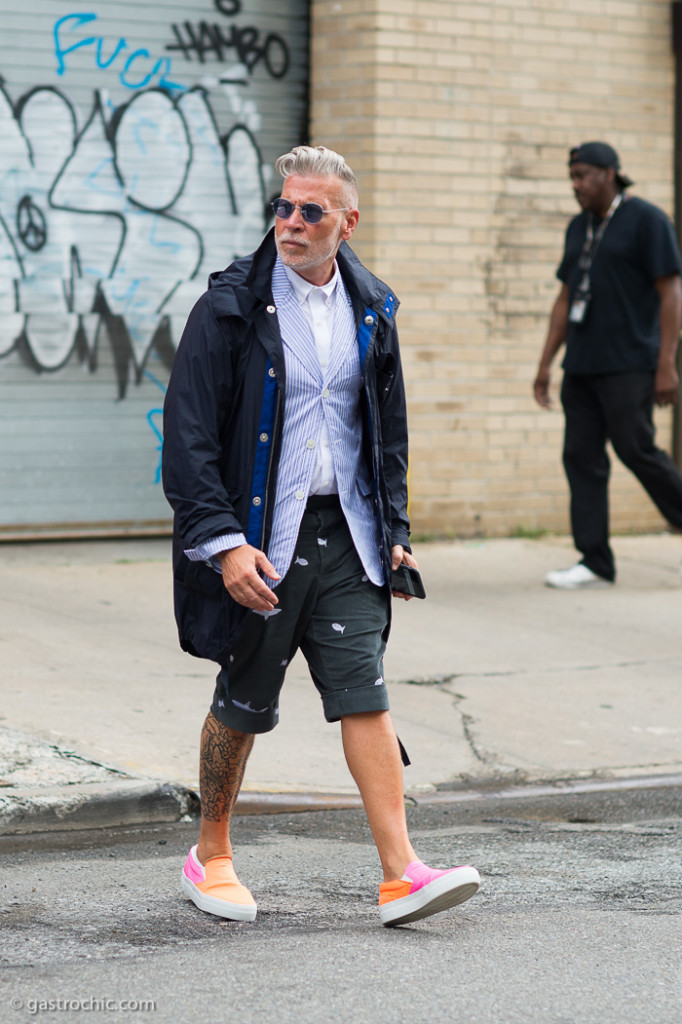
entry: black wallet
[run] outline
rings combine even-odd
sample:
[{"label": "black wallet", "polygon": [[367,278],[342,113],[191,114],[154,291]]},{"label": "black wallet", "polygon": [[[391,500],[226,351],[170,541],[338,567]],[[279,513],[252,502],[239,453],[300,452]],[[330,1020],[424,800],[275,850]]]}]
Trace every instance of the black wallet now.
[{"label": "black wallet", "polygon": [[392,572],[391,581],[391,589],[396,592],[403,593],[410,596],[422,599],[426,597],[425,589],[419,571],[403,562]]}]

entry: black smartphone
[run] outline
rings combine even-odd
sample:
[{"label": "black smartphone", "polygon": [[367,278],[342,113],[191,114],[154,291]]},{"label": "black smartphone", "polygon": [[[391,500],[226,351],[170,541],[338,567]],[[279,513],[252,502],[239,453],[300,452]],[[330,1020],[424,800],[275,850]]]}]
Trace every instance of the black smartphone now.
[{"label": "black smartphone", "polygon": [[416,568],[409,566],[403,562],[392,572],[391,581],[391,589],[397,592],[406,594],[410,596],[422,599],[426,597],[425,589],[419,572]]}]

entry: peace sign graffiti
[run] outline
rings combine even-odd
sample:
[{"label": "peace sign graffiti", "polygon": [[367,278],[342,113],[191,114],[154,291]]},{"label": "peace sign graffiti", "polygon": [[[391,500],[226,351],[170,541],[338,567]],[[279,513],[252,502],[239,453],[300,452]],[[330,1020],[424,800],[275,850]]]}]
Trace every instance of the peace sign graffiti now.
[{"label": "peace sign graffiti", "polygon": [[44,215],[40,208],[35,204],[31,196],[27,194],[21,200],[18,206],[16,219],[18,236],[27,248],[36,253],[47,243],[47,223]]}]

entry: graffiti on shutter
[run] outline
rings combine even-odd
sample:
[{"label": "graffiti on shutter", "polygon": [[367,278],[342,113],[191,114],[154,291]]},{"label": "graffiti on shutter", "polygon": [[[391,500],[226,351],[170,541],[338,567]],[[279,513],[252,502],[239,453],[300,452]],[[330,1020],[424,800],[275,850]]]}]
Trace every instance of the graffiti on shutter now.
[{"label": "graffiti on shutter", "polygon": [[[112,403],[130,402],[144,386],[157,400],[146,399],[144,441],[154,453],[153,481],[158,482],[158,450],[161,436],[159,400],[189,311],[206,286],[207,276],[258,245],[269,223],[268,200],[280,192],[271,167],[276,156],[300,141],[305,120],[307,28],[304,0],[207,0],[171,5],[158,1],[137,5],[101,0],[82,12],[57,3],[42,4],[38,13],[0,14],[0,401],[5,387],[34,383],[25,393],[35,396],[38,384],[46,410],[76,371],[110,382]],[[27,437],[36,431],[15,405],[13,431]],[[37,511],[22,515],[38,523],[45,515]],[[0,526],[17,514],[0,510]],[[81,404],[80,431],[89,414]],[[132,519],[146,513],[131,506]],[[120,441],[131,445],[133,431]],[[157,518],[164,514],[155,496]],[[22,473],[20,457],[12,467]]]}]

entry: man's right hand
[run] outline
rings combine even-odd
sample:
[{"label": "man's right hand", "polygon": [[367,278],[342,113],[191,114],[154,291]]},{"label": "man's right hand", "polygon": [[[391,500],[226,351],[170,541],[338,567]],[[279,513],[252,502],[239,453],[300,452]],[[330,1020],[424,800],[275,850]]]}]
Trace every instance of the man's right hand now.
[{"label": "man's right hand", "polygon": [[550,385],[550,374],[549,370],[539,370],[533,384],[534,397],[540,406],[546,409],[552,408],[552,403],[549,391]]},{"label": "man's right hand", "polygon": [[245,544],[230,550],[221,552],[218,556],[221,564],[223,582],[231,597],[240,604],[255,611],[271,611],[278,602],[278,598],[258,574],[259,570],[272,580],[277,580],[281,578],[263,552],[249,545]]},{"label": "man's right hand", "polygon": [[563,283],[552,309],[547,337],[540,358],[536,377],[533,384],[533,390],[535,399],[542,408],[549,409],[553,408],[550,393],[550,367],[555,356],[563,344],[565,339],[569,313],[569,292],[568,285]]}]

